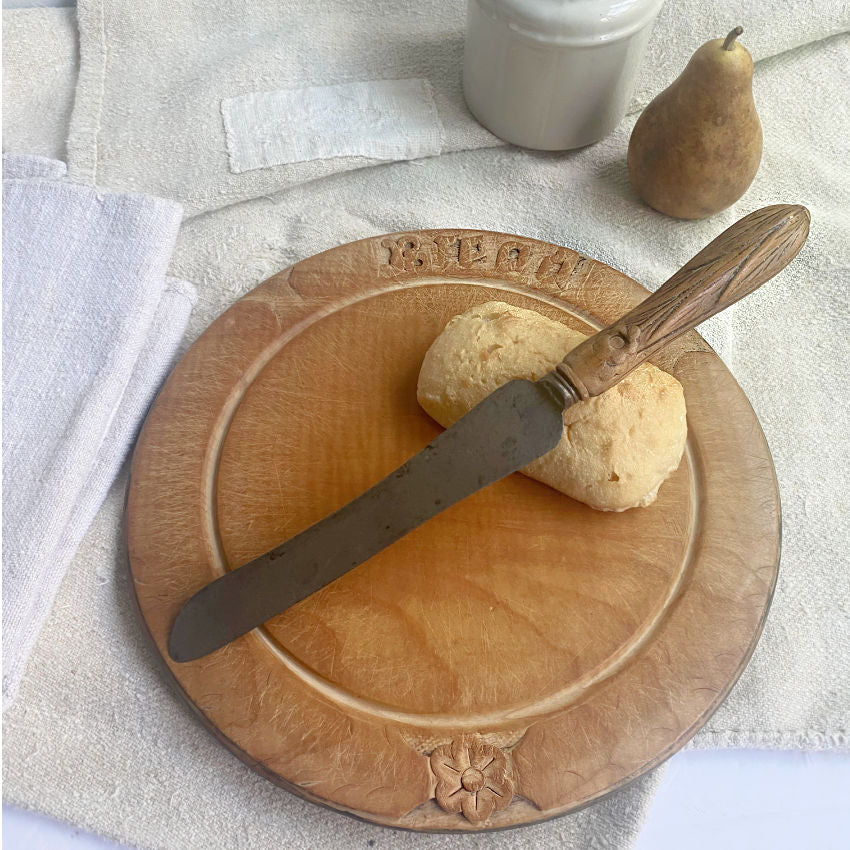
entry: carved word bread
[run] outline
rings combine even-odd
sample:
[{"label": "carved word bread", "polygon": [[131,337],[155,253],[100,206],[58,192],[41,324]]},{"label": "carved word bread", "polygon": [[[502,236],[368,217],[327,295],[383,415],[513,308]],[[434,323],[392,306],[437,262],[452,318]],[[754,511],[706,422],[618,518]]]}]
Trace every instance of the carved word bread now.
[{"label": "carved word bread", "polygon": [[[644,363],[602,395],[573,405],[564,412],[565,431],[558,447],[523,469],[524,473],[594,508],[607,511],[620,511],[654,502],[660,485],[678,467],[684,450],[687,428],[683,388],[675,378],[654,366]],[[441,425],[448,427],[499,386],[515,378],[538,379],[555,367],[571,349],[587,336],[537,313],[500,302],[488,302],[450,320],[426,354],[419,375],[417,396],[421,407]]]}]

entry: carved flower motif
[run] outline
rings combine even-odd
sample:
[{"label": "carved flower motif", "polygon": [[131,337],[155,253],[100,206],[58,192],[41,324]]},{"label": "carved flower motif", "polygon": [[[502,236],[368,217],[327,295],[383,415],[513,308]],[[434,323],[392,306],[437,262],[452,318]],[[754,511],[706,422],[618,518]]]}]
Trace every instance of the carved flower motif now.
[{"label": "carved flower motif", "polygon": [[470,822],[477,823],[486,821],[494,811],[507,808],[513,798],[513,782],[504,752],[496,747],[485,743],[478,734],[460,736],[449,745],[442,745],[434,749],[430,758],[431,767],[438,780],[435,795],[438,804],[448,812],[462,812]]}]

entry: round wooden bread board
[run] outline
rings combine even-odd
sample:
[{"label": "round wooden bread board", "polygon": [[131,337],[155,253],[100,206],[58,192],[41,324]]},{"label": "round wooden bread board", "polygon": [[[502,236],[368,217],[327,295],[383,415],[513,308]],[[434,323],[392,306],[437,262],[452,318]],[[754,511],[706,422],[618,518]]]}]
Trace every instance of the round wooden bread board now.
[{"label": "round wooden bread board", "polygon": [[517,473],[455,505],[340,579],[237,641],[198,661],[175,665],[166,652],[168,632],[182,604],[203,585],[296,534],[358,495],[428,443],[441,430],[416,404],[416,381],[425,351],[452,316],[494,299],[533,309],[586,333],[606,326],[647,296],[647,291],[625,275],[567,248],[507,234],[436,229],[366,239],[311,257],[263,282],[211,325],[175,368],[147,418],[133,457],[126,518],[131,572],[142,618],[183,695],[226,746],[269,779],[309,799],[378,823],[420,830],[476,830],[530,823],[577,809],[626,784],[679,749],[718,707],[745,666],[759,636],[777,575],[780,539],[778,488],[768,447],[748,401],[722,362],[694,331],[665,348],[653,361],[677,377],[685,389],[689,431],[685,457],[652,506],[616,514],[595,511]]}]

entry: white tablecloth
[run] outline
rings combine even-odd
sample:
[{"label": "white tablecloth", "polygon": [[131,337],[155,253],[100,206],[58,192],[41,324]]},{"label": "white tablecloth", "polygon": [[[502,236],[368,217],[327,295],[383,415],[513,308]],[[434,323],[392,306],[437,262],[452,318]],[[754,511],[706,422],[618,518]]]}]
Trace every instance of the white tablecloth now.
[{"label": "white tablecloth", "polygon": [[[686,751],[673,756],[634,850],[718,850],[799,850],[808,846],[820,850],[846,850],[850,839],[850,756],[844,754],[736,750],[720,751]],[[6,850],[107,850],[118,845],[35,813],[4,806],[3,845]],[[385,848],[391,848],[394,833],[387,830]]]}]

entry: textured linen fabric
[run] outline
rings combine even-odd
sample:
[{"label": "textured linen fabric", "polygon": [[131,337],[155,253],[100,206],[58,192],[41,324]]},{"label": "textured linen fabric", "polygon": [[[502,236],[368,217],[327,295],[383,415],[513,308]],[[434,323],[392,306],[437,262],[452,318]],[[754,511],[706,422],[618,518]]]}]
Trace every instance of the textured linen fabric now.
[{"label": "textured linen fabric", "polygon": [[67,175],[67,168],[64,162],[37,155],[4,155],[2,165],[2,179],[25,179],[29,178],[62,179]]},{"label": "textured linen fabric", "polygon": [[118,472],[144,414],[171,363],[186,325],[194,291],[181,281],[166,282],[166,270],[181,217],[178,204],[144,196],[116,195],[62,181],[63,165],[45,158],[4,156],[3,201],[4,290],[3,295],[3,702],[5,710],[14,698],[28,658],[72,556]]},{"label": "textured linen fabric", "polygon": [[77,79],[78,49],[76,10],[72,8],[3,9],[2,69],[3,115],[3,152],[12,152],[62,160],[66,159],[66,141]]},{"label": "textured linen fabric", "polygon": [[[73,179],[128,191],[143,191],[181,201],[189,216],[328,175],[379,162],[363,155],[321,158],[232,174],[221,112],[221,101],[258,92],[370,81],[426,77],[430,81],[439,118],[444,128],[442,153],[504,144],[472,119],[460,90],[466,4],[444,0],[420,0],[416,4],[383,0],[328,0],[319,6],[299,0],[271,0],[246,4],[240,0],[216,0],[202,5],[183,3],[156,5],[119,0],[79,0],[82,61],[69,142],[70,172]],[[739,22],[746,30],[741,39],[757,60],[850,28],[850,4],[833,0],[754,0],[707,3],[696,0],[670,0],[660,12],[639,78],[633,108],[641,106],[677,76],[694,50],[706,40],[726,35]]]},{"label": "textured linen fabric", "polygon": [[235,173],[272,166],[339,157],[364,156],[384,161],[396,161],[435,155],[441,153],[443,133],[428,81],[423,79],[376,81],[251,93],[223,100],[221,105],[231,169]]},{"label": "textured linen fabric", "polygon": [[[751,189],[734,207],[705,222],[676,222],[643,207],[628,184],[624,155],[634,116],[601,144],[569,154],[543,154],[502,147],[362,169],[278,191],[288,178],[264,183],[263,196],[185,221],[172,260],[171,272],[199,283],[199,301],[186,336],[195,339],[216,316],[260,281],[296,260],[353,239],[422,227],[467,227],[513,232],[564,244],[614,265],[653,289],[730,223],[761,205],[800,201],[812,210],[812,234],[800,257],[772,283],[701,328],[746,390],[763,425],[776,461],[784,510],[784,545],[779,584],[762,640],[745,674],[692,746],[847,747],[847,718],[850,713],[850,588],[845,562],[847,527],[841,458],[847,458],[847,349],[835,343],[849,335],[845,288],[850,266],[850,117],[845,93],[850,85],[850,37],[839,36],[757,63],[754,93],[765,131],[764,161]],[[157,672],[157,661],[132,610],[121,531],[122,486],[119,481],[95,521],[63,584],[13,708],[5,714],[4,792],[7,799],[141,847],[358,847],[373,839],[376,847],[627,847],[633,842],[658,780],[657,771],[592,808],[545,824],[487,836],[413,836],[360,823],[302,801],[272,786],[236,761],[207,733]],[[802,11],[770,29],[803,39],[821,31],[817,13]],[[687,22],[689,51],[716,32],[703,32],[721,12],[696,8]],[[124,152],[104,164],[109,179],[148,179]],[[243,90],[281,88],[278,78],[247,83]],[[748,3],[766,21],[782,5]],[[653,68],[659,90],[679,72]],[[171,144],[176,126],[173,115],[158,144]],[[240,63],[251,53],[240,41],[230,61]],[[218,135],[219,166],[227,167],[223,135]],[[822,9],[824,21],[847,8],[831,5]],[[144,50],[162,33],[151,31],[143,40]],[[115,152],[110,130],[99,141]],[[438,105],[445,94],[430,76]],[[354,46],[339,58],[357,60]],[[124,15],[111,25],[128,27]]]}]

